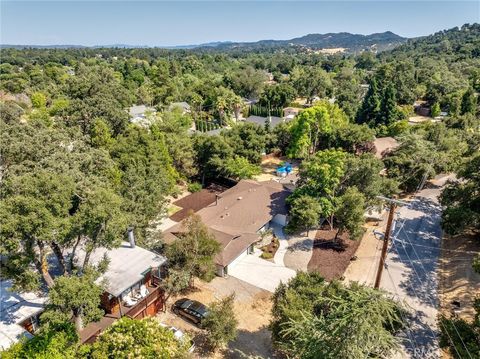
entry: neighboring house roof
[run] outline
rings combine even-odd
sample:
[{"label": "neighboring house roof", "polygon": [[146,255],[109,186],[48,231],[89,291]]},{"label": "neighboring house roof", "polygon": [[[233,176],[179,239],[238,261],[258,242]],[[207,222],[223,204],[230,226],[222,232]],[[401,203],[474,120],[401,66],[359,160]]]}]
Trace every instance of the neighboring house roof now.
[{"label": "neighboring house roof", "polygon": [[189,104],[185,102],[174,102],[169,105],[169,110],[171,110],[176,107],[180,107],[182,110],[186,111],[190,111],[191,108]]},{"label": "neighboring house roof", "polygon": [[155,108],[151,107],[147,107],[146,105],[135,105],[129,108],[129,114],[131,118],[139,117],[143,117],[147,111],[156,112]]},{"label": "neighboring house roof", "polygon": [[287,107],[283,108],[284,113],[286,112],[298,114],[302,109],[301,108],[293,107]]},{"label": "neighboring house roof", "polygon": [[247,105],[252,105],[257,103],[259,101],[255,99],[244,99],[244,104]]},{"label": "neighboring house roof", "polygon": [[[106,291],[114,296],[118,297],[123,292],[141,280],[144,276],[145,272],[151,268],[160,266],[166,262],[166,258],[153,252],[147,250],[138,246],[132,248],[128,242],[123,242],[120,247],[112,249],[98,248],[91,254],[90,263],[95,264],[101,261],[106,253],[110,261],[107,271],[97,280],[100,282],[105,279],[107,283]],[[78,255],[79,262],[81,263],[85,255],[84,249],[80,249]]]},{"label": "neighboring house roof", "polygon": [[[245,119],[246,122],[254,123],[261,126],[265,126],[265,123],[268,117],[264,117],[252,115]],[[272,128],[285,121],[281,117],[271,116],[271,120],[270,125]]]},{"label": "neighboring house roof", "polygon": [[[286,199],[289,193],[282,184],[273,181],[259,182],[248,180],[242,180],[238,184],[219,195],[219,200],[196,212],[221,245],[222,251],[216,258],[216,263],[224,266],[228,264],[259,238],[258,231],[277,214],[287,214],[286,205]],[[179,223],[168,230],[164,235],[164,239],[168,242],[175,240],[175,236],[183,232],[183,225]]]},{"label": "neighboring house roof", "polygon": [[395,149],[399,146],[399,142],[395,139],[392,137],[384,137],[380,138],[376,138],[374,141],[375,149],[375,156],[380,159],[384,157],[386,153],[387,153]]},{"label": "neighboring house roof", "polygon": [[10,290],[12,285],[9,280],[2,280],[0,283],[1,296],[0,321],[0,349],[4,350],[8,348],[13,344],[17,342],[23,337],[31,337],[32,335],[21,326],[21,323],[29,318],[42,312],[47,298],[31,292],[25,293],[17,293]]}]

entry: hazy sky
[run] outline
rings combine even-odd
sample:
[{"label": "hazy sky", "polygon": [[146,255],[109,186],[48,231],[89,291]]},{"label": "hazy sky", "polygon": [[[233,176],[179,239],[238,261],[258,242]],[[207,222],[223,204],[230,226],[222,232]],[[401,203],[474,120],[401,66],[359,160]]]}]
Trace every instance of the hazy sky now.
[{"label": "hazy sky", "polygon": [[420,36],[467,23],[480,22],[480,1],[395,1],[391,0],[373,1],[228,1],[85,1],[1,1],[1,27],[0,42],[4,44],[37,44],[41,45],[62,44],[96,45],[119,44],[170,46],[202,43],[214,41],[254,41],[262,39],[287,39],[311,33],[346,32],[366,34],[389,30],[405,37]]}]

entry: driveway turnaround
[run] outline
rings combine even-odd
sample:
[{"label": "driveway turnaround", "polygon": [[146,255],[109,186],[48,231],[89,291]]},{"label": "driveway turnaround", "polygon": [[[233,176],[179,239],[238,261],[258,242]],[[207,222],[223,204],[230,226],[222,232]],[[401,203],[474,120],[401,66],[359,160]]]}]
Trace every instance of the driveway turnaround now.
[{"label": "driveway turnaround", "polygon": [[233,268],[229,268],[229,275],[239,279],[257,287],[264,289],[270,292],[274,292],[276,287],[280,284],[280,282],[286,283],[288,280],[296,275],[295,271],[280,264],[275,263],[259,258],[259,251],[257,250],[254,254],[246,256],[239,261]]},{"label": "driveway turnaround", "polygon": [[393,294],[399,301],[404,301],[412,313],[412,318],[405,318],[407,325],[403,335],[403,357],[418,358],[440,358],[438,339],[439,329],[437,325],[437,317],[439,304],[437,272],[442,232],[440,227],[441,209],[438,200],[444,181],[440,180],[433,183],[433,188],[424,189],[416,195],[410,205],[397,210],[398,215],[393,232],[391,248],[387,257],[386,268],[382,276],[381,287]]}]

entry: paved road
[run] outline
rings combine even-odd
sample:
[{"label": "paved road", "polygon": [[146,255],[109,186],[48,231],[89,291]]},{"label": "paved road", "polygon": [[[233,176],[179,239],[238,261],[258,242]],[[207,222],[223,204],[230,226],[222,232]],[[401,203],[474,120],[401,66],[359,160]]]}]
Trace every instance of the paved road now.
[{"label": "paved road", "polygon": [[439,331],[436,320],[439,306],[437,272],[442,234],[440,225],[441,211],[437,198],[447,177],[443,177],[435,181],[416,195],[410,205],[399,209],[393,232],[392,243],[387,258],[387,267],[382,276],[381,287],[394,294],[411,309],[412,317],[407,320],[408,324],[407,329],[403,334],[403,353],[398,357],[415,358],[439,358],[440,354],[438,342]]}]

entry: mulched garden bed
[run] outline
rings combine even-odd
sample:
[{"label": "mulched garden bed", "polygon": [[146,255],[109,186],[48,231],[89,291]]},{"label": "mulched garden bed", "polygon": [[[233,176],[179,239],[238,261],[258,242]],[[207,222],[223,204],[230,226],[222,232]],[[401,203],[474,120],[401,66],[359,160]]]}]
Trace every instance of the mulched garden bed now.
[{"label": "mulched garden bed", "polygon": [[263,253],[262,252],[261,258],[273,261],[273,258],[279,247],[279,242],[277,238],[273,237],[270,243],[260,248],[261,249]]},{"label": "mulched garden bed", "polygon": [[345,233],[338,236],[337,241],[333,241],[338,230],[318,230],[314,242],[312,256],[308,264],[308,271],[315,271],[319,273],[328,281],[341,278],[360,244],[360,240],[356,241],[353,241],[348,238],[348,234]]},{"label": "mulched garden bed", "polygon": [[172,221],[179,222],[187,217],[190,211],[196,212],[205,207],[215,202],[216,198],[216,194],[219,194],[225,191],[228,188],[217,184],[212,184],[198,192],[193,193],[173,203],[174,205],[183,208],[169,217]]}]

